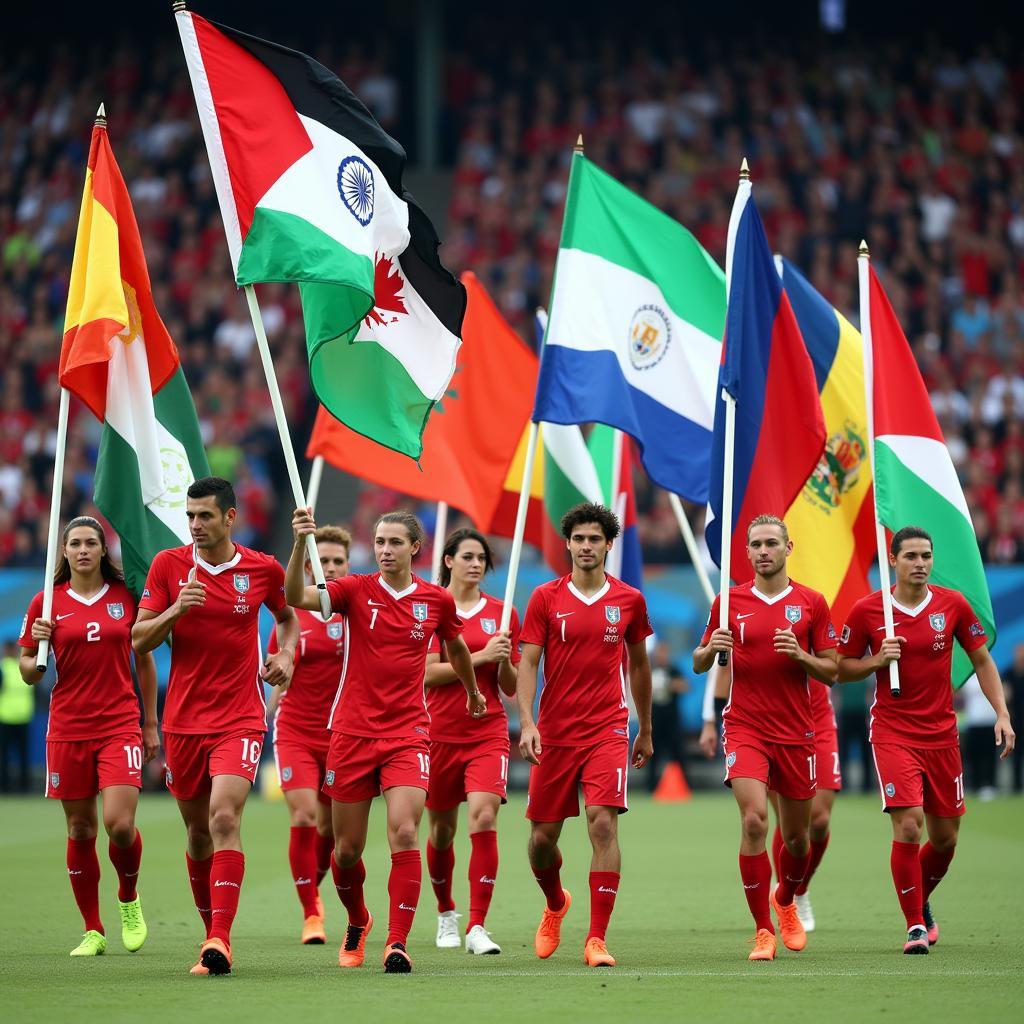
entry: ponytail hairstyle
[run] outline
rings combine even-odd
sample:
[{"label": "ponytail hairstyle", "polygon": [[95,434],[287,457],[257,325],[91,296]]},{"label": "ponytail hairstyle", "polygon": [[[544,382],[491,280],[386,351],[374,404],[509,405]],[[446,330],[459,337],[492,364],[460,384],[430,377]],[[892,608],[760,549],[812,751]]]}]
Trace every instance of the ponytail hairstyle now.
[{"label": "ponytail hairstyle", "polygon": [[88,527],[97,534],[103,549],[100,565],[102,577],[107,582],[124,582],[124,574],[121,566],[109,555],[103,526],[92,516],[79,516],[68,522],[62,533],[60,554],[54,577],[54,584],[59,585],[71,581],[71,567],[64,551],[71,531],[80,527]]},{"label": "ponytail hairstyle", "polygon": [[481,544],[485,557],[485,572],[491,571],[494,567],[493,555],[489,544],[484,535],[475,529],[467,527],[463,527],[452,532],[447,539],[443,549],[439,575],[439,585],[447,588],[451,581],[451,568],[445,563],[445,557],[450,557],[454,559],[462,542],[469,540],[474,540]]},{"label": "ponytail hairstyle", "polygon": [[378,527],[384,523],[401,525],[405,527],[411,544],[423,543],[425,535],[423,527],[417,516],[408,510],[402,509],[382,514],[377,520],[374,527],[374,536]]}]

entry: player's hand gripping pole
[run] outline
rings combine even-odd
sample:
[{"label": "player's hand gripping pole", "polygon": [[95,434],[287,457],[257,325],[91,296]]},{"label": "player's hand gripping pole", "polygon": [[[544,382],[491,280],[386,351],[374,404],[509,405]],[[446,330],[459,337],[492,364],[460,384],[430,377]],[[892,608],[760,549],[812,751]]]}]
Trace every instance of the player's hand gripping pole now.
[{"label": "player's hand gripping pole", "polygon": [[[296,508],[306,508],[307,504],[300,478],[270,351],[255,291],[252,285],[245,285],[244,289],[272,404]],[[306,537],[307,555],[310,561],[320,601],[321,612],[325,619],[330,617],[332,613],[330,597],[327,592],[325,578],[316,547],[315,537],[311,534]]]}]

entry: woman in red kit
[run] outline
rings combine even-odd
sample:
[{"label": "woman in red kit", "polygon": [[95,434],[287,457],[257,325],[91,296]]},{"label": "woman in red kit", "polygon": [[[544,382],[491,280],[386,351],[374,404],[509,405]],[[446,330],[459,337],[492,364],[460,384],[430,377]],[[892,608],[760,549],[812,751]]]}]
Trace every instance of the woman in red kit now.
[{"label": "woman in red kit", "polygon": [[516,692],[519,630],[518,614],[512,609],[509,632],[500,631],[504,603],[480,591],[482,578],[494,565],[487,539],[475,529],[463,528],[451,533],[445,544],[439,583],[452,594],[472,658],[478,686],[487,701],[487,714],[473,720],[466,715],[464,695],[454,668],[441,657],[435,637],[429,647],[425,679],[430,725],[430,784],[426,802],[430,824],[427,852],[427,869],[438,903],[437,947],[459,947],[458,918],[451,892],[454,863],[454,842],[460,803],[468,804],[468,826],[472,850],[469,862],[470,914],[465,937],[466,951],[475,954],[497,954],[502,951],[485,929],[485,919],[494,888],[498,864],[496,821],[500,805],[505,802],[509,759],[508,721],[498,690],[512,697]]},{"label": "woman in red kit", "polygon": [[151,655],[136,656],[136,669],[145,712],[142,730],[131,670],[131,629],[136,617],[136,602],[125,585],[122,570],[108,554],[103,528],[94,518],[82,516],[70,521],[63,531],[61,552],[55,574],[51,619],[42,619],[43,593],[34,596],[22,627],[20,669],[24,681],[32,686],[44,677],[36,668],[38,645],[45,640],[52,645],[58,678],[51,695],[46,747],[47,759],[46,797],[62,801],[67,823],[67,865],[74,896],[83,917],[86,932],[71,956],[93,956],[105,953],[106,939],[99,911],[100,868],[95,846],[98,829],[96,795],[102,793],[103,823],[109,838],[109,855],[119,878],[118,897],[124,947],[136,952],[148,936],[136,888],[143,842],[134,822],[144,767],[158,752],[156,668]]}]

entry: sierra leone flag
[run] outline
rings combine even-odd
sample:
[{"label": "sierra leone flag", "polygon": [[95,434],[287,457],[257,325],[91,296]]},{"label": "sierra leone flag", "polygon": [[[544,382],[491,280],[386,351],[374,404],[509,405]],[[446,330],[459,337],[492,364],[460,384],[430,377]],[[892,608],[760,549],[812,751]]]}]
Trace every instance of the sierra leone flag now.
[{"label": "sierra leone flag", "polygon": [[181,11],[176,14],[224,223],[236,281],[239,286],[269,281],[292,281],[300,283],[312,387],[325,408],[347,426],[390,448],[418,458],[422,450],[422,434],[433,405],[443,397],[455,367],[466,300],[464,288],[440,263],[435,229],[401,183],[406,154],[339,78],[308,56]]}]

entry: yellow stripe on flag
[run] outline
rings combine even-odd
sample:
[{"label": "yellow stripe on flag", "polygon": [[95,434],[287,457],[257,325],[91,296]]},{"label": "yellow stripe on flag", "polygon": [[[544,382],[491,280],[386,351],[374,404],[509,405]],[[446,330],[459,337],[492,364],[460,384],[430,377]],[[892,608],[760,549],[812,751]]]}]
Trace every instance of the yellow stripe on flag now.
[{"label": "yellow stripe on flag", "polygon": [[[504,490],[519,493],[521,487],[526,457],[529,428],[528,424],[521,437],[513,459],[509,466],[504,485]],[[529,496],[531,500],[543,501],[544,494],[543,428],[540,428],[538,436],[538,456],[535,461]]]}]

